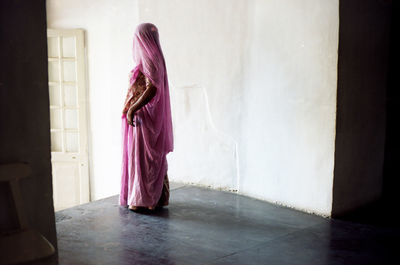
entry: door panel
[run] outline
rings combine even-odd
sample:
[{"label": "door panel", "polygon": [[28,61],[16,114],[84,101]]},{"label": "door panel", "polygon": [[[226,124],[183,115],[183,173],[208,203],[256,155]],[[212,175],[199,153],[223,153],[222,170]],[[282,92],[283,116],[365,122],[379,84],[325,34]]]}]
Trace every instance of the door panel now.
[{"label": "door panel", "polygon": [[84,53],[84,31],[79,29],[67,30],[48,29],[48,57],[50,116],[51,138],[51,151],[53,179],[53,192],[55,211],[81,204],[89,201],[89,188],[88,155],[87,139],[86,100]]}]

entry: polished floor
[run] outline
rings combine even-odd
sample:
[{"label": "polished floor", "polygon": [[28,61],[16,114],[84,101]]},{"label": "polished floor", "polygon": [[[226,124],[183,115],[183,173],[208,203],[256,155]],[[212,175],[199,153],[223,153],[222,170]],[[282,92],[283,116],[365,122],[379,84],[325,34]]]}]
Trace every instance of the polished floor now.
[{"label": "polished floor", "polygon": [[247,264],[305,264],[309,265],[324,264],[400,264],[396,262],[399,250],[400,229],[389,226],[365,224],[347,221],[324,218],[281,207],[262,201],[231,193],[175,183],[171,182],[170,205],[152,212],[147,211],[135,212],[118,205],[118,195],[68,209],[56,212],[59,255],[59,264]]}]

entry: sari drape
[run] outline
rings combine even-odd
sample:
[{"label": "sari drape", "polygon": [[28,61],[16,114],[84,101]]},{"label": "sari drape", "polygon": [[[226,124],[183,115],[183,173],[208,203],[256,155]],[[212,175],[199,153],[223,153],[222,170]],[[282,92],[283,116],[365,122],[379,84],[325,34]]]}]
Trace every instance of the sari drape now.
[{"label": "sari drape", "polygon": [[[166,157],[168,153],[173,151],[173,133],[169,89],[166,65],[159,41],[158,30],[153,23],[142,23],[137,28],[134,35],[133,46],[133,58],[136,65],[131,72],[130,84],[124,106],[124,110],[128,109],[126,104],[132,104],[131,100],[134,95],[131,88],[140,74],[143,74],[148,81],[156,87],[156,92],[153,98],[144,106],[135,112],[134,117],[134,127],[128,124],[126,114],[124,111],[121,117],[122,149],[121,189],[119,199],[119,205],[150,206],[155,206],[159,203],[161,198],[165,198],[162,194],[163,186],[166,186],[165,182],[168,169],[168,165]],[[164,206],[168,203],[163,201]]]}]

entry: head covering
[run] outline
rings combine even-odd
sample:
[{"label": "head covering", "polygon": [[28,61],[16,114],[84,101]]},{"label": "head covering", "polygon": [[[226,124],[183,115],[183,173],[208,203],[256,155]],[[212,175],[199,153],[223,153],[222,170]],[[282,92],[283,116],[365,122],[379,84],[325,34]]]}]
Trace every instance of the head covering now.
[{"label": "head covering", "polygon": [[159,40],[159,35],[157,27],[151,23],[143,23],[138,25],[133,37],[133,58],[135,66],[131,71],[130,84],[134,83],[140,71],[147,77],[156,88],[156,94],[149,102],[136,112],[138,117],[147,120],[141,123],[143,128],[137,128],[144,130],[143,133],[147,134],[146,138],[148,139],[151,146],[155,151],[166,153],[173,151],[173,133],[170,101],[169,86],[165,61]]}]

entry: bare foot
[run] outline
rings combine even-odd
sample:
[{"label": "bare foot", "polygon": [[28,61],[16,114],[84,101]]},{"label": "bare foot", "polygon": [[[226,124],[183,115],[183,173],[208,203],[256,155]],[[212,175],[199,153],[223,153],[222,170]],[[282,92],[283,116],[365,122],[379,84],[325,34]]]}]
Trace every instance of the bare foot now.
[{"label": "bare foot", "polygon": [[156,208],[153,206],[149,206],[148,209],[150,210],[154,210]]},{"label": "bare foot", "polygon": [[137,210],[137,206],[130,205],[129,208],[129,209],[133,210]]}]

